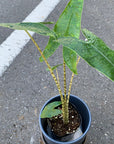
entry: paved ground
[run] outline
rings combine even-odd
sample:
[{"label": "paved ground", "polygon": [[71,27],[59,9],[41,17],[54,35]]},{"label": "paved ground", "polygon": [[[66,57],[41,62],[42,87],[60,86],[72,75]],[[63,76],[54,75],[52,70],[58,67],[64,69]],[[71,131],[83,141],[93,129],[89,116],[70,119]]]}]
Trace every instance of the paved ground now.
[{"label": "paved ground", "polygon": [[[49,72],[47,72],[45,64],[38,61],[40,55],[39,54],[34,46],[30,40],[21,53],[19,54],[11,65],[0,79],[0,144],[38,144],[39,140],[40,132],[38,124],[38,117],[40,109],[46,100],[53,96],[58,94],[57,89],[51,77]],[[105,77],[101,75],[95,70],[89,66],[82,60],[81,60],[78,66],[78,76],[75,76],[72,89],[72,94],[77,95],[81,98],[85,100],[89,106],[92,114],[92,122],[90,130],[87,137],[86,144],[113,144],[114,142],[114,102],[114,83]],[[82,21],[82,27],[90,30],[100,37],[114,50],[114,43],[113,39],[114,35],[114,31],[113,27],[114,23],[114,1],[112,0],[109,1],[105,0],[101,1],[93,0],[86,0],[84,6],[83,16]],[[5,0],[0,3],[0,22],[11,22],[22,21],[35,7],[40,1],[34,0],[35,1],[28,0],[23,3],[21,9],[19,6],[22,1],[18,1],[20,3],[16,5],[16,0],[12,0],[13,6]],[[48,18],[47,21],[56,21],[58,17],[66,3],[65,0],[62,0]],[[49,61],[51,64],[58,63],[62,60],[61,55],[61,49],[58,49],[54,56],[53,55]],[[42,49],[45,47],[47,40],[43,36],[34,35],[35,40],[39,43],[39,45]],[[10,30],[2,29],[0,27],[0,43],[12,32]],[[68,82],[69,82],[71,73],[69,70],[67,73]],[[21,13],[12,14],[18,9]],[[61,68],[59,68],[59,75],[62,75]],[[26,3],[28,7],[27,9],[24,8]],[[11,18],[13,14],[14,18]],[[61,77],[61,81],[63,80]],[[56,57],[56,59],[53,58]]]}]

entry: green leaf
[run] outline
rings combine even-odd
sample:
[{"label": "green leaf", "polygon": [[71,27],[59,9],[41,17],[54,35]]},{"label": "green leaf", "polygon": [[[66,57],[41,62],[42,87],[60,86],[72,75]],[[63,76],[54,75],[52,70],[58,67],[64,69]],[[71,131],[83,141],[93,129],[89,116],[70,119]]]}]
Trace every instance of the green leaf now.
[{"label": "green leaf", "polygon": [[[54,70],[58,67],[63,65],[64,64],[59,64],[57,65],[52,67],[52,70]],[[49,71],[48,67],[47,70]]]},{"label": "green leaf", "polygon": [[0,26],[5,27],[7,27],[11,29],[24,30],[29,30],[37,33],[43,35],[55,37],[57,35],[55,33],[42,23],[37,23],[27,22],[24,22],[20,23],[0,23]]},{"label": "green leaf", "polygon": [[61,114],[63,112],[59,109],[56,109],[57,106],[61,105],[61,101],[56,101],[51,103],[50,103],[47,105],[45,107],[41,114],[41,118],[50,118],[57,115]]},{"label": "green leaf", "polygon": [[76,39],[77,38],[69,37],[60,38],[56,41],[62,44],[64,46],[69,48],[75,52],[83,58],[86,62],[99,71],[105,75],[109,78],[114,81],[114,51],[109,48],[101,39],[96,36],[91,32],[87,30],[84,29],[83,32],[86,37],[88,40],[87,42]]},{"label": "green leaf", "polygon": [[74,74],[77,74],[76,61],[77,57],[75,52],[66,47],[63,47],[63,54],[64,60],[67,65]]},{"label": "green leaf", "polygon": [[[67,6],[60,17],[57,23],[57,25],[55,25],[55,29],[54,30],[58,32],[59,37],[64,36],[69,36],[79,38],[80,34],[81,24],[81,18],[83,7],[83,0],[77,0],[79,1],[73,0],[71,0],[68,4]],[[72,51],[66,47],[65,49],[63,46],[63,57],[66,64],[73,73],[77,74],[77,69],[76,64],[77,54]]]},{"label": "green leaf", "polygon": [[[62,36],[72,36],[78,38],[79,38],[80,34],[81,22],[81,18],[83,6],[83,0],[70,0],[70,1],[60,16],[57,22],[54,27],[54,30],[58,36],[58,38]],[[71,51],[66,49],[66,53],[63,48],[64,53],[63,51],[63,57],[65,61],[65,62],[67,65],[71,70],[72,71],[76,74],[76,61],[73,61],[69,58],[73,57],[73,59],[76,59],[76,53],[71,54],[73,53],[72,52],[68,53],[69,51]],[[48,43],[43,53],[46,58],[49,58],[55,51],[59,46],[60,45],[56,42],[52,40],[54,40],[54,38],[50,38]],[[40,61],[43,61],[43,59],[44,58],[40,57]],[[69,59],[69,61],[66,60]],[[75,64],[72,64],[73,63]]]},{"label": "green leaf", "polygon": [[54,28],[54,31],[58,33],[57,34],[60,36],[58,37],[65,36],[69,36],[79,38],[80,34],[81,22],[81,18],[83,6],[83,0],[70,0],[70,1],[60,16]]},{"label": "green leaf", "polygon": [[[43,50],[43,55],[44,55],[46,59],[50,57],[56,50],[59,46],[60,44],[54,41],[56,39],[52,37],[50,37],[47,45],[45,48],[44,52]],[[42,57],[42,56],[39,58],[40,62],[43,62],[44,60]]]}]

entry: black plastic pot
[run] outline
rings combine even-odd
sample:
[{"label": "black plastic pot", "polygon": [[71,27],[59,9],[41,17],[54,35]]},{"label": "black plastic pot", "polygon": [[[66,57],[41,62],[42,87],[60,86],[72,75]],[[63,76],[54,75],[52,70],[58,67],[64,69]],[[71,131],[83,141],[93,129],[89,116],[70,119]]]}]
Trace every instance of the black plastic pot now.
[{"label": "black plastic pot", "polygon": [[46,143],[47,144],[64,144],[62,143],[67,144],[83,144],[84,141],[86,137],[88,131],[90,127],[91,121],[91,116],[90,111],[86,103],[78,97],[73,95],[70,95],[70,102],[74,105],[75,105],[78,111],[81,116],[82,120],[82,128],[83,134],[78,138],[74,140],[66,142],[62,142],[53,138],[53,136],[49,135],[47,131],[48,131],[47,128],[47,123],[46,119],[41,119],[40,116],[42,111],[47,104],[54,101],[58,101],[60,100],[60,96],[58,96],[60,95],[56,96],[50,99],[45,103],[40,112],[39,119],[39,123],[40,127],[44,140]]}]

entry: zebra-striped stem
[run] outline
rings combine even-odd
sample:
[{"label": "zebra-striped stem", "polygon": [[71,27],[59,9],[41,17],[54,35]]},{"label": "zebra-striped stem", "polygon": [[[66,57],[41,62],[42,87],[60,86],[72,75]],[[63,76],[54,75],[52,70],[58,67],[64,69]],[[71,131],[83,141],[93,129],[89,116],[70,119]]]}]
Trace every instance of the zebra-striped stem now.
[{"label": "zebra-striped stem", "polygon": [[69,113],[67,101],[66,90],[66,68],[65,61],[63,61],[63,65],[64,77],[64,106],[65,108],[63,112],[63,121],[66,125],[69,121]]},{"label": "zebra-striped stem", "polygon": [[65,102],[66,100],[66,68],[65,61],[63,61],[63,66],[64,78],[64,92]]},{"label": "zebra-striped stem", "polygon": [[[68,94],[67,101],[68,104],[69,102],[70,95],[72,84],[72,82],[74,77],[74,73],[72,73],[71,80],[70,81]],[[76,67],[78,65],[80,58],[80,56],[79,56],[76,62]]]},{"label": "zebra-striped stem", "polygon": [[54,74],[52,69],[51,68],[51,67],[45,57],[40,48],[36,42],[27,30],[25,30],[25,31],[31,39],[34,44],[37,48],[44,60],[48,68],[49,69],[52,76],[55,82],[59,92],[61,98],[61,102],[63,102],[63,95],[59,84],[57,80],[55,75]]}]

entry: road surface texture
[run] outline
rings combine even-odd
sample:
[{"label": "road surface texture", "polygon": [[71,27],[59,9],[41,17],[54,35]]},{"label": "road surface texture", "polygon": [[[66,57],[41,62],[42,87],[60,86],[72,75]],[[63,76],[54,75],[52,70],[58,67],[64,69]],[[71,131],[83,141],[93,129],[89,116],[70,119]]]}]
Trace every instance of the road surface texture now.
[{"label": "road surface texture", "polygon": [[[29,41],[19,55],[15,58],[13,62],[0,79],[0,144],[39,144],[40,131],[38,119],[40,110],[45,101],[54,96],[58,95],[58,91],[54,82],[48,71],[46,71],[46,67],[45,63],[39,63],[39,54],[36,48],[31,41]],[[114,83],[110,80],[97,72],[96,70],[92,68],[85,62],[81,59],[78,66],[78,75],[74,79],[71,93],[78,96],[84,100],[88,105],[91,111],[92,117],[92,121],[90,130],[89,130],[85,144],[113,144],[114,142]],[[96,0],[85,0],[82,19],[82,28],[86,28],[93,32],[101,38],[114,50],[114,0],[104,0],[100,1]],[[40,0],[13,0],[11,1],[5,0],[0,2],[0,22],[20,22],[24,20],[27,15],[39,4]],[[55,8],[45,21],[56,21],[64,8],[68,0],[62,0]],[[53,65],[61,62],[62,58],[61,49],[60,47],[56,52],[48,61]],[[45,48],[47,42],[47,38],[36,34],[35,33],[34,38],[39,44],[42,50]],[[9,36],[12,31],[8,29],[4,28],[0,28],[0,44]],[[71,76],[71,73],[68,69],[67,74],[68,84]],[[59,71],[59,75],[63,75],[61,66],[58,71]],[[63,82],[63,76],[60,79],[62,86]]]}]

